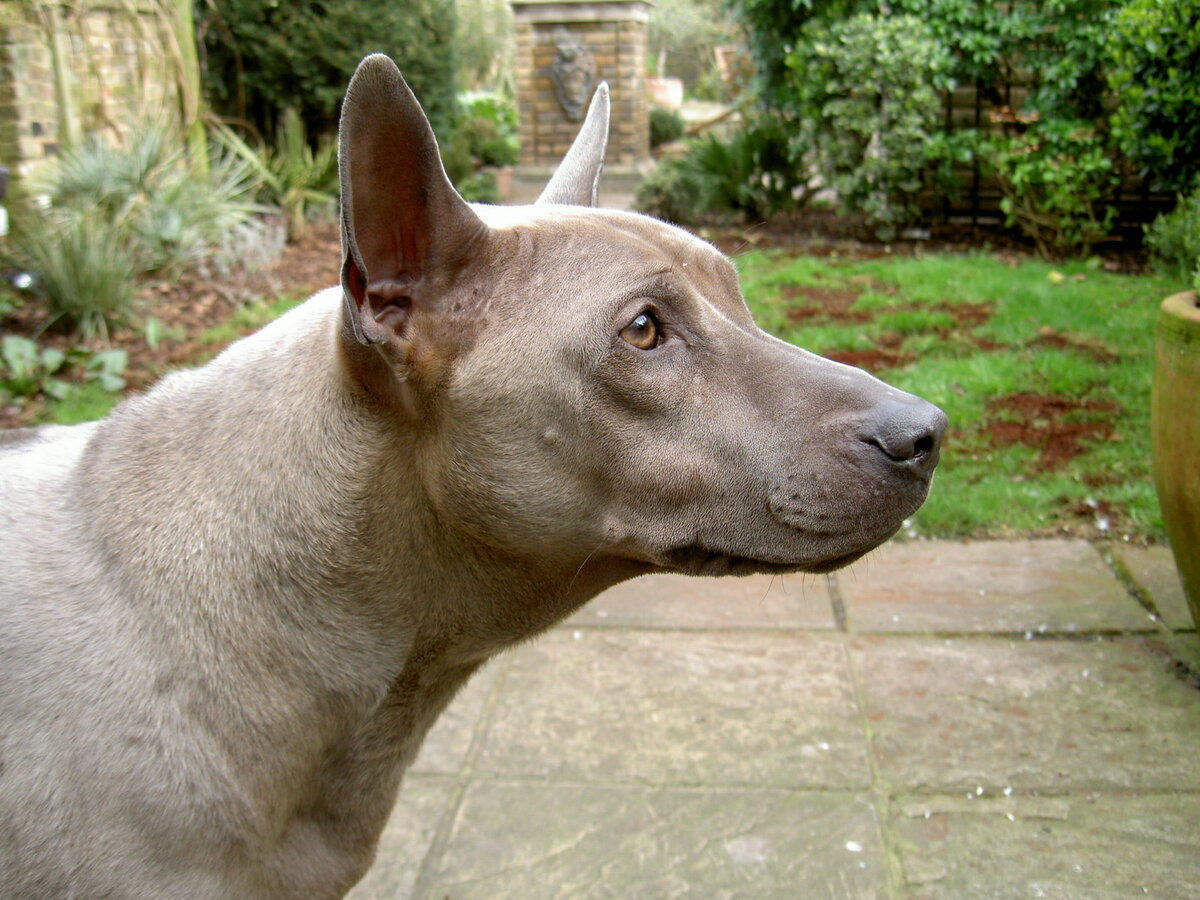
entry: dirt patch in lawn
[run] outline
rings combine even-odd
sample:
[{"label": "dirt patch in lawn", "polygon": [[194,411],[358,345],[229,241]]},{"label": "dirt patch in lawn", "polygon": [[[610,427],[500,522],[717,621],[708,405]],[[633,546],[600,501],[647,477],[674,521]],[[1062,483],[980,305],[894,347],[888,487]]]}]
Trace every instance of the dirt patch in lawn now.
[{"label": "dirt patch in lawn", "polygon": [[[866,290],[887,294],[895,293],[893,287],[872,282],[861,287],[788,286],[781,289],[781,296],[789,302],[786,314],[790,321],[801,326],[811,324],[870,324],[880,315],[908,312],[942,313],[952,324],[930,328],[930,332],[944,340],[957,338],[987,352],[1003,349],[1004,345],[970,333],[976,328],[986,322],[994,313],[994,306],[988,303],[970,304],[937,303],[933,304],[899,304],[871,310],[853,309],[854,305]],[[913,355],[901,351],[905,336],[896,332],[885,332],[872,338],[874,349],[831,349],[822,354],[828,358],[876,373],[909,364],[916,359]]]},{"label": "dirt patch in lawn", "polygon": [[1022,445],[1039,450],[1036,471],[1050,471],[1058,468],[1086,451],[1087,445],[1096,441],[1120,439],[1113,430],[1112,419],[1118,408],[1114,403],[1092,400],[1078,400],[1060,395],[1047,395],[1032,393],[1016,393],[989,399],[986,404],[987,414],[982,430],[993,446]]},{"label": "dirt patch in lawn", "polygon": [[902,366],[913,361],[913,356],[883,349],[869,349],[867,350],[836,350],[827,352],[823,354],[826,358],[863,369],[873,373]]},{"label": "dirt patch in lawn", "polygon": [[1101,365],[1110,365],[1120,361],[1120,357],[1096,341],[1062,333],[1049,326],[1044,326],[1039,330],[1036,338],[1031,342],[1033,346],[1048,347],[1054,349],[1067,349],[1079,352],[1089,357]]},{"label": "dirt patch in lawn", "polygon": [[[790,302],[787,311],[788,319],[799,324],[815,321],[846,323],[853,322],[870,322],[873,318],[872,312],[850,309],[862,294],[861,290],[850,288],[829,288],[810,286],[786,286],[781,291],[782,296]],[[797,301],[801,301],[804,305],[791,305]]]}]

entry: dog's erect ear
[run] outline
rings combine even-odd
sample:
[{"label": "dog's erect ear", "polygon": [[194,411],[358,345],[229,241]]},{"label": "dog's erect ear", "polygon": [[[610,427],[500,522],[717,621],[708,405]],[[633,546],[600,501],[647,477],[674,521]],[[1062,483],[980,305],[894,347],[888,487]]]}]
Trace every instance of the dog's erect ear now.
[{"label": "dog's erect ear", "polygon": [[599,182],[608,138],[610,111],[609,88],[603,81],[594,93],[584,123],[567,153],[536,203],[550,203],[586,206],[595,206],[598,198]]},{"label": "dog's erect ear", "polygon": [[434,134],[419,104],[391,59],[379,53],[364,58],[352,77],[343,106],[339,132],[339,162],[341,189],[342,282],[347,316],[359,343],[384,343],[402,334],[414,303],[427,296],[452,275],[487,229],[446,177]]}]

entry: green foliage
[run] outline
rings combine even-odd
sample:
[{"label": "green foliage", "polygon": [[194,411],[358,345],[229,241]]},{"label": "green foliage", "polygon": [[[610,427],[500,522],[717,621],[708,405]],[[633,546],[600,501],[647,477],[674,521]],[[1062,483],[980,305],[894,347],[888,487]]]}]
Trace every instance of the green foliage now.
[{"label": "green foliage", "polygon": [[303,3],[274,0],[226,0],[203,5],[198,24],[205,48],[205,88],[217,111],[250,123],[271,138],[282,110],[295,108],[310,135],[331,134],[336,126],[338,109],[349,78],[358,62],[369,52],[384,52],[396,60],[434,125],[436,134],[448,130],[454,116],[456,79],[455,12],[453,0],[317,0]]},{"label": "green foliage", "polygon": [[275,135],[275,146],[255,150],[226,125],[218,126],[216,133],[221,144],[249,166],[260,184],[259,197],[265,203],[280,208],[284,216],[288,241],[295,242],[301,240],[307,232],[309,220],[321,209],[331,210],[336,203],[340,188],[338,178],[336,141],[331,137],[321,139],[314,150],[310,143],[303,123],[295,109],[290,107],[283,111]]},{"label": "green foliage", "polygon": [[256,186],[249,165],[229,154],[214,154],[204,172],[183,151],[180,137],[157,127],[145,127],[123,147],[114,147],[94,139],[81,143],[62,156],[46,181],[32,187],[49,198],[49,206],[31,204],[14,211],[13,262],[31,271],[53,317],[78,329],[86,340],[105,336],[112,325],[130,322],[135,278],[152,272],[172,276],[219,256],[234,236],[259,227],[254,214],[262,209],[252,199]]},{"label": "green foliage", "polygon": [[159,126],[148,125],[138,129],[125,145],[117,146],[92,138],[65,154],[42,189],[51,197],[51,216],[84,214],[102,221],[116,243],[127,250],[138,273],[161,272],[173,275],[208,258],[234,232],[263,210],[253,199],[258,186],[251,163],[231,153],[214,152],[204,172],[184,152],[180,135]]},{"label": "green foliage", "polygon": [[746,47],[755,71],[754,93],[767,108],[787,113],[791,109],[792,97],[790,83],[793,76],[788,61],[789,54],[806,40],[804,31],[810,22],[823,23],[835,22],[861,11],[874,10],[877,6],[864,0],[726,0],[732,14],[745,30]]},{"label": "green foliage", "polygon": [[[0,399],[25,401],[41,395],[59,401],[67,399],[82,385],[93,385],[106,392],[119,392],[125,388],[124,372],[128,361],[125,350],[114,349],[91,353],[77,347],[65,352],[53,347],[40,347],[31,338],[15,335],[5,335],[0,341]],[[75,378],[69,380],[72,370]]]},{"label": "green foliage", "polygon": [[519,154],[518,121],[515,103],[494,93],[476,93],[464,95],[461,99],[461,108],[454,131],[454,141],[465,142],[469,154],[475,166],[506,166],[516,164]]},{"label": "green foliage", "polygon": [[95,383],[105,391],[118,392],[124,389],[126,384],[123,374],[128,366],[128,359],[126,351],[122,349],[110,349],[92,353],[84,365],[83,378],[85,383]]},{"label": "green foliage", "polygon": [[686,90],[693,92],[716,71],[715,47],[730,41],[730,27],[722,13],[723,0],[658,0],[651,9],[647,30],[647,40],[651,66],[657,75],[682,79]]},{"label": "green foliage", "polygon": [[1180,197],[1174,210],[1158,216],[1145,230],[1145,242],[1151,253],[1156,269],[1173,278],[1184,280],[1194,273],[1200,274],[1200,187],[1188,195]]},{"label": "green foliage", "polygon": [[332,137],[322,139],[314,150],[309,142],[303,122],[294,107],[287,107],[282,113],[276,133],[275,147],[265,155],[266,171],[262,180],[268,191],[266,202],[278,205],[284,213],[289,241],[299,241],[306,234],[308,221],[314,208],[330,209],[336,202],[340,190],[337,161],[337,143]]},{"label": "green foliage", "polygon": [[131,233],[127,218],[109,222],[72,206],[57,210],[31,210],[14,223],[14,249],[20,264],[34,273],[36,289],[44,296],[53,319],[76,330],[87,341],[106,337],[111,327],[129,322],[132,315],[135,266],[129,248]]},{"label": "green foliage", "polygon": [[696,225],[703,219],[706,211],[700,205],[700,189],[698,180],[694,172],[681,157],[670,157],[660,161],[654,170],[640,182],[636,190],[634,204],[638,211],[666,221],[681,225]]},{"label": "green foliage", "polygon": [[737,132],[727,142],[710,135],[692,143],[684,156],[662,161],[653,175],[642,183],[635,198],[638,210],[681,224],[693,224],[708,216],[720,217],[734,213],[751,222],[794,206],[797,188],[788,160],[789,138],[771,119],[763,119]]},{"label": "green foliage", "polygon": [[1050,120],[1037,123],[1022,135],[989,138],[981,144],[983,157],[996,173],[1004,196],[1001,204],[1009,225],[1015,225],[1032,238],[1043,256],[1056,256],[1084,252],[1110,230],[1116,210],[1107,201],[1116,184],[1116,174],[1102,138],[1087,123],[1065,120]]},{"label": "green foliage", "polygon": [[1130,0],[1115,18],[1111,41],[1113,61],[1108,80],[1118,105],[1112,117],[1113,132],[1124,153],[1144,167],[1159,189],[1185,191],[1195,186],[1200,172],[1200,49],[1200,8],[1194,0]]},{"label": "green foliage", "polygon": [[472,202],[499,203],[500,198],[495,175],[483,169],[512,165],[518,160],[519,152],[517,110],[514,102],[492,93],[467,93],[460,98],[461,110],[456,126],[448,139],[441,144],[442,161],[448,176],[464,198]]},{"label": "green foliage", "polygon": [[456,0],[456,47],[460,88],[467,90],[485,88],[510,92],[513,90],[515,45],[513,13],[508,0]]},{"label": "green foliage", "polygon": [[[912,189],[924,164],[936,194],[951,195],[959,188],[955,168],[974,159],[978,135],[972,130],[949,135],[931,99],[953,83],[974,84],[988,103],[1006,103],[1005,85],[1030,83],[1022,110],[1046,120],[1069,120],[1095,124],[1104,133],[1112,94],[1105,89],[1114,14],[1128,0],[1022,0],[1012,3],[984,3],[977,0],[893,0],[873,30],[877,56],[870,50],[843,52],[851,47],[834,39],[847,34],[853,21],[872,22],[881,5],[865,0],[728,0],[747,32],[747,44],[757,69],[756,98],[802,137],[792,167],[814,160],[820,173],[847,198],[849,207],[866,213],[887,234],[916,212]],[[1044,204],[1042,198],[1024,196],[1010,200],[1016,215]],[[880,95],[875,85],[880,82],[902,108],[899,121],[886,112],[887,94]],[[1198,64],[1179,60],[1171,71],[1182,81],[1190,79]],[[879,128],[865,128],[873,98],[878,105]],[[917,26],[889,35],[887,23],[915,22]],[[1089,152],[1078,168],[1090,171],[1102,164]],[[838,73],[862,59],[862,73],[843,78]],[[886,47],[919,48],[890,58]],[[1194,7],[1190,0],[1170,0],[1169,6]],[[872,69],[877,59],[890,70],[885,74]],[[1134,0],[1134,4],[1154,5],[1157,0]],[[869,36],[865,26],[860,26],[859,41]],[[1142,42],[1144,52],[1153,52],[1151,43]],[[841,119],[831,128],[830,115]],[[906,68],[910,55],[917,64]]]},{"label": "green foliage", "polygon": [[3,365],[0,375],[0,399],[29,398],[43,392],[51,396],[62,396],[66,391],[66,383],[54,377],[66,361],[66,354],[53,347],[40,348],[32,339],[15,335],[5,335],[0,341],[0,361]]},{"label": "green foliage", "polygon": [[[951,54],[949,76],[959,83],[975,83],[986,91],[1012,80],[1018,66],[1033,79],[1032,89],[1026,105],[1046,116],[1089,119],[1102,114],[1106,44],[1111,14],[1124,0],[1020,0],[1008,4],[982,3],[977,0],[897,0],[890,4],[891,15],[908,14],[923,21],[938,43]],[[878,5],[864,2],[857,7],[874,12]]]},{"label": "green foliage", "polygon": [[495,174],[487,171],[477,171],[459,180],[456,184],[456,188],[462,197],[469,202],[488,204],[499,204],[501,199]]},{"label": "green foliage", "polygon": [[681,116],[676,111],[656,106],[651,108],[649,112],[649,141],[652,149],[678,140],[683,136],[685,129],[685,124]]},{"label": "green foliage", "polygon": [[949,59],[925,23],[911,16],[882,17],[858,15],[836,25],[811,28],[803,43],[786,56],[786,63],[792,75],[789,87],[792,107],[802,123],[802,142],[811,147],[815,167],[849,210],[865,213],[868,223],[886,240],[894,237],[898,229],[919,214],[917,203],[931,134],[937,130],[941,106],[938,90],[948,86]]}]

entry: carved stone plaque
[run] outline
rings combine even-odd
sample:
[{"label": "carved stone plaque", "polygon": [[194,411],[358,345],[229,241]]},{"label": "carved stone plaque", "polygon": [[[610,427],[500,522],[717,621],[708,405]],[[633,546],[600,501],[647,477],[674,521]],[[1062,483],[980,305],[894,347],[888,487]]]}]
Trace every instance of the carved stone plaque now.
[{"label": "carved stone plaque", "polygon": [[596,64],[579,36],[563,28],[555,34],[556,54],[550,66],[550,73],[558,102],[567,118],[572,121],[579,121],[582,111],[591,93],[595,79]]}]

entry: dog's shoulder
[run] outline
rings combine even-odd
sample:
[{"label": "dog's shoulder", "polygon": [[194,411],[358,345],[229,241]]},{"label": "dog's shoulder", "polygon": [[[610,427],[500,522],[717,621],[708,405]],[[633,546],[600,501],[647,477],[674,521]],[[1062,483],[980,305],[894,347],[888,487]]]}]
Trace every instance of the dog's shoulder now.
[{"label": "dog's shoulder", "polygon": [[0,481],[6,497],[22,484],[29,484],[51,478],[59,478],[74,468],[95,431],[97,422],[69,426],[49,425],[0,431]]}]

